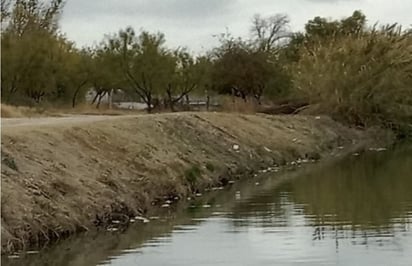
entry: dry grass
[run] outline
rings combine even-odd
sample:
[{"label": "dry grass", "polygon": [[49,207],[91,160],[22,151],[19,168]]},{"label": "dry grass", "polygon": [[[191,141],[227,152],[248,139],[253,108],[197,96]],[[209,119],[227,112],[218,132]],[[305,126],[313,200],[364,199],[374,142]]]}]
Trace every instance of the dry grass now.
[{"label": "dry grass", "polygon": [[316,107],[316,112],[329,114],[336,118],[350,123],[368,126],[376,124],[401,124],[412,120],[412,32],[404,32],[399,28],[393,26],[379,30],[375,30],[356,36],[348,36],[316,44],[301,50],[301,59],[295,66],[294,71],[295,75],[294,82],[298,90],[298,95],[303,96]]},{"label": "dry grass", "polygon": [[259,107],[255,100],[253,99],[249,99],[245,102],[243,99],[236,97],[234,98],[230,96],[221,96],[219,100],[221,104],[221,110],[225,112],[234,113],[238,113],[253,114],[257,112]]},{"label": "dry grass", "polygon": [[[318,119],[300,116],[284,116],[248,115],[217,113],[175,113],[148,115],[132,118],[119,118],[100,122],[37,127],[31,126],[2,128],[2,183],[1,190],[2,216],[1,231],[3,253],[34,246],[98,226],[108,226],[113,219],[127,222],[128,217],[144,212],[154,204],[162,204],[165,197],[172,198],[176,196],[183,198],[190,194],[235,178],[240,174],[244,175],[261,167],[271,166],[300,158],[329,154],[332,147],[352,144],[353,140],[361,141],[363,133],[345,128],[326,118]],[[239,150],[232,149],[234,144],[239,145]]]},{"label": "dry grass", "polygon": [[43,109],[38,108],[34,108],[22,106],[15,106],[3,104],[0,104],[1,108],[1,117],[8,118],[30,117],[38,117],[40,116],[51,115]]}]

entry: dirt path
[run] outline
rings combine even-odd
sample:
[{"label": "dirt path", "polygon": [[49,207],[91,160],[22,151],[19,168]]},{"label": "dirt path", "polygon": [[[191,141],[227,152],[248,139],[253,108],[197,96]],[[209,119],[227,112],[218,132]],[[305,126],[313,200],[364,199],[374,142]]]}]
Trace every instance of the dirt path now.
[{"label": "dirt path", "polygon": [[48,117],[26,118],[1,118],[1,127],[4,128],[27,127],[32,127],[56,125],[70,125],[82,123],[88,123],[109,120],[113,120],[121,118],[128,118],[137,117],[143,115],[123,115],[119,116],[105,115],[70,115],[72,116],[58,117]]}]

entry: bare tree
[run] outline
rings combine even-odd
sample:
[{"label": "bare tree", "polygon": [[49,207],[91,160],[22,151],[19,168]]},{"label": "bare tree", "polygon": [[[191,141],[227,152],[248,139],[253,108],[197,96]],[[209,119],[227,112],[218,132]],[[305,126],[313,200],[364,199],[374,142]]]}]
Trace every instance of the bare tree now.
[{"label": "bare tree", "polygon": [[267,17],[263,17],[257,13],[253,18],[252,23],[251,31],[252,35],[256,38],[255,43],[259,50],[267,52],[277,48],[276,47],[282,39],[291,37],[289,26],[290,21],[288,15],[278,14]]}]

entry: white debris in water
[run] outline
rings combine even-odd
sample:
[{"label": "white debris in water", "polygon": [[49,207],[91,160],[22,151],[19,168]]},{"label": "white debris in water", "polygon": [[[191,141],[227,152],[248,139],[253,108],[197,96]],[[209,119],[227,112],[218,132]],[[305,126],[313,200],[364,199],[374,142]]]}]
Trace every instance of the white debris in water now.
[{"label": "white debris in water", "polygon": [[179,200],[179,198],[180,197],[176,196],[175,195],[174,200]]},{"label": "white debris in water", "polygon": [[388,149],[384,148],[369,148],[370,151],[374,151],[379,152],[385,151]]},{"label": "white debris in water", "polygon": [[132,218],[128,221],[131,223],[134,223],[135,221],[136,220]]},{"label": "white debris in water", "polygon": [[170,200],[166,200],[165,203],[167,204],[171,204],[173,202]]},{"label": "white debris in water", "polygon": [[235,198],[236,200],[240,200],[241,198],[241,196],[240,191],[236,191]]},{"label": "white debris in water", "polygon": [[27,254],[35,254],[39,253],[39,251],[33,250],[29,251],[24,252]]},{"label": "white debris in water", "polygon": [[316,116],[315,119],[318,120],[322,118],[320,116]]},{"label": "white debris in water", "polygon": [[112,224],[120,224],[120,221],[118,220],[112,220]]},{"label": "white debris in water", "polygon": [[203,195],[200,193],[196,193],[195,196],[197,197],[201,197]]},{"label": "white debris in water", "polygon": [[295,142],[299,139],[295,138],[291,140],[293,141],[291,142]]},{"label": "white debris in water", "polygon": [[192,197],[187,197],[187,201],[188,199],[190,202],[191,198]]},{"label": "white debris in water", "polygon": [[210,208],[212,206],[208,204],[205,204],[201,207],[206,208]]},{"label": "white debris in water", "polygon": [[261,184],[258,182],[255,183],[256,187],[257,186]]},{"label": "white debris in water", "polygon": [[236,151],[240,149],[240,146],[236,144],[235,144],[231,147],[234,148],[232,149]]},{"label": "white debris in water", "polygon": [[113,232],[120,230],[119,229],[114,227],[110,227],[106,229],[108,230],[106,231]]},{"label": "white debris in water", "polygon": [[339,147],[337,148],[341,150],[345,148],[343,146],[339,146]]},{"label": "white debris in water", "polygon": [[353,153],[353,156],[359,156],[361,154],[357,153]]},{"label": "white debris in water", "polygon": [[138,220],[144,223],[149,223],[150,220],[144,217],[140,216],[135,216],[134,219],[137,220]]},{"label": "white debris in water", "polygon": [[166,208],[170,207],[170,204],[164,203],[166,204],[161,205],[162,208]]},{"label": "white debris in water", "polygon": [[14,255],[9,255],[8,258],[11,259],[15,259],[20,258],[20,256],[16,254],[12,254]]},{"label": "white debris in water", "polygon": [[233,180],[228,181],[229,184],[234,184],[236,182]]},{"label": "white debris in water", "polygon": [[262,147],[268,152],[272,152],[272,150],[266,147],[266,146]]}]

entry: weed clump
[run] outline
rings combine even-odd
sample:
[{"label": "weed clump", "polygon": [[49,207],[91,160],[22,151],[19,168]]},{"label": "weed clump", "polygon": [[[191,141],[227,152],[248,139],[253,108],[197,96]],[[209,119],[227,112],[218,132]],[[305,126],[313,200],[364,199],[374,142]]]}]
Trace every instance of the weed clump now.
[{"label": "weed clump", "polygon": [[197,165],[192,165],[190,168],[186,169],[184,174],[185,176],[186,181],[192,186],[198,181],[198,179],[201,175],[201,170],[199,166]]},{"label": "weed clump", "polygon": [[209,162],[207,162],[205,166],[208,171],[213,172],[215,171],[215,167],[213,163]]},{"label": "weed clump", "polygon": [[2,163],[3,163],[11,169],[16,170],[14,171],[18,171],[18,168],[15,162],[15,161],[10,155],[3,153],[2,155],[3,159],[2,157]]}]

